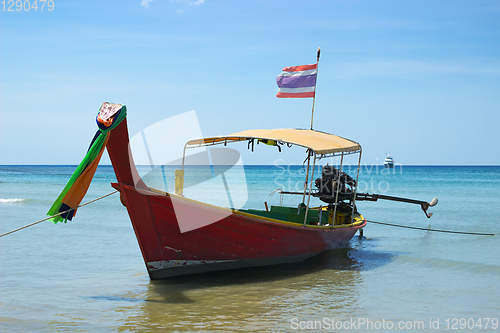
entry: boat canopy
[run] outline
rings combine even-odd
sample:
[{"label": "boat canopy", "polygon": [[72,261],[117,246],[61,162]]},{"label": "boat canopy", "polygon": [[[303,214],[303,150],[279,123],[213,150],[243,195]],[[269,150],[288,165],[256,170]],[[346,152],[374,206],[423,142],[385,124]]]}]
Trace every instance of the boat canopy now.
[{"label": "boat canopy", "polygon": [[338,136],[315,130],[297,129],[256,129],[254,130],[248,130],[231,134],[226,136],[217,136],[191,140],[186,143],[186,148],[192,148],[250,140],[254,139],[272,141],[305,147],[315,152],[319,157],[323,157],[327,155],[336,155],[341,153],[348,154],[356,153],[361,151],[361,146],[357,142]]}]

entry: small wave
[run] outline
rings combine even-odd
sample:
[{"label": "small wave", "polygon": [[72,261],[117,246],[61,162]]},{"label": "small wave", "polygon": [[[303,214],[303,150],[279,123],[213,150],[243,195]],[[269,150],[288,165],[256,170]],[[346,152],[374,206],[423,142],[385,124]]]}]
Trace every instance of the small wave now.
[{"label": "small wave", "polygon": [[145,300],[133,298],[131,297],[130,297],[110,296],[102,295],[104,296],[88,296],[83,298],[88,298],[98,300],[118,301],[140,302],[144,302]]},{"label": "small wave", "polygon": [[447,269],[452,269],[455,271],[459,269],[461,270],[474,272],[481,273],[491,273],[497,275],[500,273],[500,266],[495,264],[490,264],[475,262],[470,262],[453,260],[449,259],[433,258],[419,258],[407,256],[403,256],[407,262],[412,262],[416,264],[423,264],[429,266],[442,268]]},{"label": "small wave", "polygon": [[29,199],[17,198],[0,198],[0,203],[4,203],[8,204],[13,203],[20,203],[25,202]]}]

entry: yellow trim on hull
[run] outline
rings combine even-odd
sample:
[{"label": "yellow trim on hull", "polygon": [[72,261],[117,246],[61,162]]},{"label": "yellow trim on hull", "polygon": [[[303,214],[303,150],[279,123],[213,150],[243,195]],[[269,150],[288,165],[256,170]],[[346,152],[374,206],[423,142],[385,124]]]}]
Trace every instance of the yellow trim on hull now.
[{"label": "yellow trim on hull", "polygon": [[[174,194],[162,191],[152,188],[148,188],[148,190],[154,193],[189,202],[195,204],[214,209],[220,210],[247,217],[259,220],[291,226],[298,227],[303,227],[303,225],[301,224],[265,217],[253,214],[247,213],[232,209],[218,206],[206,203]],[[305,227],[309,228],[324,229],[334,229],[347,228],[351,227],[351,224],[334,225],[334,227],[330,226],[309,225],[309,224]],[[364,217],[360,214],[356,213],[352,226],[355,227],[362,225],[365,221]]]}]

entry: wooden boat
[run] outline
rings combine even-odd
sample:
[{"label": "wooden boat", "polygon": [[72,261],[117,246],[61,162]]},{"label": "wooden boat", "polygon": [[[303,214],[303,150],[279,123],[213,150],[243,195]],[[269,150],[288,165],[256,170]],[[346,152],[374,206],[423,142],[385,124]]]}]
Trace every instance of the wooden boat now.
[{"label": "wooden boat", "polygon": [[[132,156],[127,126],[126,107],[119,104],[103,103],[97,116],[98,130],[85,156],[56,200],[47,213],[55,223],[72,219],[89,186],[105,147],[108,151],[117,179],[112,185],[120,194],[121,201],[127,208],[150,278],[159,279],[173,276],[223,270],[297,262],[314,256],[326,250],[344,246],[358,230],[361,236],[367,221],[356,209],[356,200],[376,201],[380,199],[419,204],[428,218],[433,214],[427,213],[428,208],[437,204],[437,197],[429,202],[377,194],[357,193],[357,188],[361,157],[361,146],[356,142],[320,131],[295,129],[249,130],[228,135],[189,140],[185,145],[181,169],[175,170],[175,189],[173,193],[164,192],[147,185],[139,175]],[[302,200],[297,207],[275,206],[265,210],[241,209],[230,200],[228,207],[212,204],[184,196],[184,181],[186,149],[229,144],[235,142],[248,142],[248,147],[253,147],[255,142],[278,147],[295,146],[306,148],[307,169],[303,192],[289,192],[278,189],[281,195],[300,195]],[[344,155],[359,154],[356,180],[342,170]],[[314,179],[316,161],[323,157],[340,157],[340,169],[327,165],[322,167],[321,177]],[[216,168],[222,179],[229,199],[229,192],[224,169]],[[311,197],[319,198],[326,206],[310,207]],[[215,168],[210,164],[212,179]],[[222,148],[209,148],[213,152]]]},{"label": "wooden boat", "polygon": [[[182,172],[177,173],[181,178],[176,179],[176,193],[167,193],[147,187],[138,175],[129,147],[129,138],[126,118],[111,133],[106,146],[118,181],[111,185],[120,192],[122,202],[127,208],[150,278],[157,279],[186,274],[296,262],[305,260],[326,250],[344,246],[367,222],[355,207],[355,196],[346,194],[346,190],[355,193],[352,180],[350,190],[343,184],[337,183],[337,192],[333,191],[330,182],[329,193],[321,193],[323,183],[316,189],[312,188],[315,163],[318,157],[335,156],[357,153],[361,154],[361,146],[356,142],[333,135],[312,130],[253,130],[223,136],[190,140],[185,147],[196,147],[254,140],[272,145],[285,144],[303,146],[308,150],[306,184],[310,185],[304,189],[302,203],[297,207],[272,206],[269,210],[241,210],[215,206],[184,197],[182,193]],[[321,196],[328,203],[325,207],[309,207],[311,195]],[[187,230],[178,224],[180,216],[184,226],[188,225]],[[343,191],[338,190],[344,185]]]}]

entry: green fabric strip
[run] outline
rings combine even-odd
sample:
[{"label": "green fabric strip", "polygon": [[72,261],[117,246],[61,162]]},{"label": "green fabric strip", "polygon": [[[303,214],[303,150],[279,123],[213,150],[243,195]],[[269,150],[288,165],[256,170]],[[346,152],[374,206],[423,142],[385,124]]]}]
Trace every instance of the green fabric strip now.
[{"label": "green fabric strip", "polygon": [[[70,179],[47,213],[47,215],[51,216],[62,212],[61,208],[64,198],[72,188],[75,183],[82,174],[85,169],[97,158],[105,147],[104,146],[108,133],[119,125],[126,116],[126,107],[122,106],[120,111],[117,115],[110,127],[105,129],[99,128],[101,132],[90,148],[85,156],[72,175]],[[63,218],[62,216],[57,216],[50,219],[53,223],[62,222],[67,222],[67,218]],[[74,207],[70,208],[76,208],[79,204]]]}]

